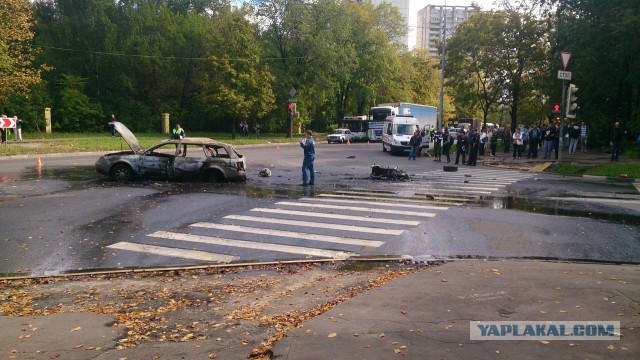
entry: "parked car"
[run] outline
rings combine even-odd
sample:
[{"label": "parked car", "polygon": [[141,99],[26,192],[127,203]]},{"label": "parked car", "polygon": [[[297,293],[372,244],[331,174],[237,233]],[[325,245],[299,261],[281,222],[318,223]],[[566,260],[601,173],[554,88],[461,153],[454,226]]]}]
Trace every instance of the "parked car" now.
[{"label": "parked car", "polygon": [[334,133],[327,136],[327,139],[328,143],[344,143],[348,141],[353,143],[354,136],[349,129],[340,128],[335,130],[334,129]]},{"label": "parked car", "polygon": [[175,139],[163,141],[147,150],[142,149],[137,139],[129,129],[120,122],[110,122],[132,150],[107,154],[99,158],[95,165],[97,172],[110,177],[117,181],[129,181],[137,178],[169,180],[203,180],[212,182],[235,181],[246,181],[246,160],[244,156],[237,153],[232,146],[209,138],[187,137],[179,140]]}]

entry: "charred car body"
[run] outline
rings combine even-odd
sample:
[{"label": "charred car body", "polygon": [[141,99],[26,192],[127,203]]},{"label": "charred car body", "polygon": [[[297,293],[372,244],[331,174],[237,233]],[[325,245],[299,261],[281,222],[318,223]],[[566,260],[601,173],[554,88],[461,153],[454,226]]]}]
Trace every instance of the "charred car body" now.
[{"label": "charred car body", "polygon": [[209,138],[188,137],[178,140],[166,140],[157,145],[145,150],[141,148],[137,139],[126,126],[118,122],[110,122],[132,150],[107,154],[99,158],[95,165],[97,172],[110,177],[117,181],[128,181],[136,178],[168,180],[203,180],[212,182],[235,181],[246,181],[246,164],[244,156],[238,154],[232,146]]}]

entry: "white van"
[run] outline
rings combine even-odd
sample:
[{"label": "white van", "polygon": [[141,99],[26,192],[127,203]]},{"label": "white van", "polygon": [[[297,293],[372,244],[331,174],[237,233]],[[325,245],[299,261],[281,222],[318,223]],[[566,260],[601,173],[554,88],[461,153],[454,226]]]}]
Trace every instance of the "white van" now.
[{"label": "white van", "polygon": [[415,130],[425,130],[426,135],[422,138],[422,149],[429,149],[429,140],[428,129],[420,129],[418,123],[417,119],[411,116],[394,115],[396,116],[389,116],[385,119],[382,138],[383,153],[388,151],[392,154],[401,154],[411,149],[409,141]]}]

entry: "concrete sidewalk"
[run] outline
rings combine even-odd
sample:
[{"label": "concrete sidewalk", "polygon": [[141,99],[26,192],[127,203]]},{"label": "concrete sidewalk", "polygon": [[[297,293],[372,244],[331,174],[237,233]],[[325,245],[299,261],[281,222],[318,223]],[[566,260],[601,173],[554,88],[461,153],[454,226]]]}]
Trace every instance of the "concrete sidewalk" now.
[{"label": "concrete sidewalk", "polygon": [[[435,267],[398,279],[347,301],[290,332],[274,346],[272,359],[391,359],[395,358],[418,359],[500,359],[546,358],[551,359],[596,358],[637,359],[640,352],[640,267],[596,264],[551,263],[528,261],[458,261]],[[470,321],[621,321],[621,339],[616,341],[536,341],[470,341]]]}]

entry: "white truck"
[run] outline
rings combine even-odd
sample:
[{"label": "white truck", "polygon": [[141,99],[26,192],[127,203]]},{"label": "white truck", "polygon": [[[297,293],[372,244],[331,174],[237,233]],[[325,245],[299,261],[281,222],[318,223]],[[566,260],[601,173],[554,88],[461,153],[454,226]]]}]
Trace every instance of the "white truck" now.
[{"label": "white truck", "polygon": [[371,121],[384,121],[389,116],[399,115],[406,116],[412,116],[416,119],[421,130],[429,130],[436,127],[437,123],[437,108],[433,106],[424,105],[400,102],[396,103],[384,103],[374,107],[371,107],[369,113]]},{"label": "white truck", "polygon": [[[393,116],[389,116],[385,119],[382,140],[382,146],[383,152],[389,152],[393,155],[397,154],[401,154],[411,149],[409,143],[410,139],[416,130],[421,130],[418,120],[412,116],[404,116],[397,115]],[[427,134],[423,138],[422,147],[423,149],[428,148],[429,135]]]}]

